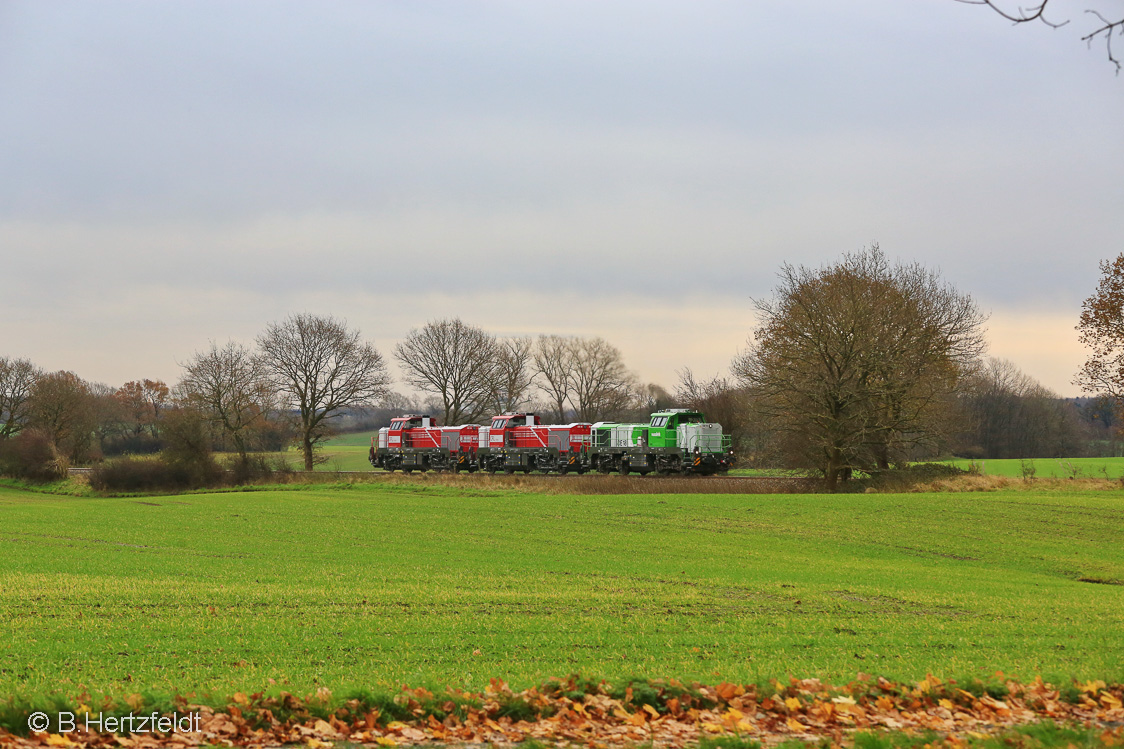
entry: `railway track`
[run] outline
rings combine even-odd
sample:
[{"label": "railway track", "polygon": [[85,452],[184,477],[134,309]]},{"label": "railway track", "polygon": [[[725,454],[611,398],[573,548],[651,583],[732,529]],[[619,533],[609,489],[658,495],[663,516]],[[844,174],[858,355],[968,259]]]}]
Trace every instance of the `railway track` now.
[{"label": "railway track", "polygon": [[[397,481],[485,483],[496,485],[554,484],[561,482],[572,484],[577,493],[814,493],[823,491],[823,481],[816,479],[786,476],[733,476],[725,475],[649,476],[589,473],[583,474],[543,474],[539,473],[517,474],[458,473],[430,471],[407,474],[377,470],[353,471],[326,471],[294,471],[291,475],[303,478],[340,476],[353,477],[395,477]],[[88,474],[92,468],[68,468],[70,475],[78,476]]]}]

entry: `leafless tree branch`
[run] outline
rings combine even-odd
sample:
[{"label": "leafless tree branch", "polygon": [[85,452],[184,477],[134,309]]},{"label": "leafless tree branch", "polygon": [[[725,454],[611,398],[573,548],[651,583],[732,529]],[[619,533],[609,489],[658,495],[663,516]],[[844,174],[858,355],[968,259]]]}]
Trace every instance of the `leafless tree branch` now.
[{"label": "leafless tree branch", "polygon": [[1056,24],[1045,17],[1045,11],[1050,0],[1044,0],[1038,5],[1026,9],[1019,7],[1017,16],[1006,11],[991,0],[956,0],[965,4],[985,5],[989,7],[1002,17],[1017,24],[1038,20],[1056,29],[1069,23],[1068,19]]},{"label": "leafless tree branch", "polygon": [[193,406],[229,435],[242,461],[247,460],[248,437],[254,428],[263,425],[273,399],[273,394],[263,360],[256,355],[247,347],[232,341],[220,348],[213,341],[208,351],[198,352],[184,365],[185,373],[179,387],[181,400]]},{"label": "leafless tree branch", "polygon": [[1106,51],[1109,60],[1115,65],[1117,74],[1119,74],[1123,64],[1114,54],[1112,47],[1112,38],[1114,31],[1124,35],[1124,19],[1116,21],[1111,21],[1095,10],[1086,10],[1086,13],[1094,15],[1098,18],[1102,25],[1082,38],[1090,48],[1094,40],[1101,35],[1105,37]]},{"label": "leafless tree branch", "polygon": [[[1006,10],[993,0],[955,0],[960,3],[987,6],[1000,16],[1014,24],[1020,24],[1039,21],[1053,28],[1059,28],[1068,24],[1070,19],[1055,21],[1047,18],[1046,13],[1051,0],[1043,0],[1037,5],[1032,5],[1027,8],[1019,7],[1016,13]],[[1118,75],[1122,67],[1122,62],[1115,54],[1112,47],[1112,41],[1114,33],[1124,34],[1124,17],[1113,21],[1096,9],[1087,9],[1085,13],[1096,17],[1100,21],[1100,26],[1080,38],[1089,46],[1103,35],[1105,41],[1108,60],[1113,63]]]}]

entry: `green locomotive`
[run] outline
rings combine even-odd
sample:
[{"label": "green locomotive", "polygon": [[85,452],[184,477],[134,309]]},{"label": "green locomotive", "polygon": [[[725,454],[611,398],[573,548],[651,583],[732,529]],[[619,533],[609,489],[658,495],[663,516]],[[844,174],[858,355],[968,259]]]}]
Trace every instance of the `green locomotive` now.
[{"label": "green locomotive", "polygon": [[731,447],[730,435],[723,435],[721,425],[707,422],[702,412],[686,409],[669,409],[652,414],[648,424],[624,424],[600,422],[593,425],[589,457],[591,469],[606,473],[617,472],[624,475],[634,472],[643,475],[654,471],[661,475],[677,473],[708,475],[727,472],[735,460]]}]

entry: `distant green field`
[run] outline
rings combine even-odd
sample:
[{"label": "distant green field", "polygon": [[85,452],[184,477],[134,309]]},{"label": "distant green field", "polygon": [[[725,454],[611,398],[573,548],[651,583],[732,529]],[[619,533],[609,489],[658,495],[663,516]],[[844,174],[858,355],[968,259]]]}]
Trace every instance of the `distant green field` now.
[{"label": "distant green field", "polygon": [[[373,470],[368,458],[372,437],[377,436],[377,432],[360,432],[336,436],[324,442],[319,455],[326,460],[315,468],[321,471],[369,471]],[[303,458],[299,450],[291,448],[281,454],[295,467],[303,468]]]},{"label": "distant green field", "polygon": [[991,460],[956,460],[947,462],[965,470],[978,470],[982,475],[1014,477],[1021,478],[1025,475],[1040,478],[1103,478],[1118,479],[1124,476],[1124,458],[1078,458],[1040,459],[1023,460],[1013,459]]},{"label": "distant green field", "polygon": [[331,438],[325,442],[325,448],[331,450],[343,448],[362,448],[364,456],[372,443],[372,438],[377,437],[377,431],[362,432],[343,434]]},{"label": "distant green field", "polygon": [[466,475],[449,488],[416,481],[133,498],[74,498],[0,488],[0,694],[34,696],[54,691],[248,693],[271,685],[303,695],[323,685],[339,693],[358,687],[394,689],[401,684],[480,688],[496,675],[520,687],[577,671],[596,678],[668,677],[709,682],[809,675],[843,683],[860,671],[916,681],[927,674],[989,677],[996,669],[1025,678],[1124,678],[1124,492],[1005,491],[963,494],[553,496],[476,488]]}]

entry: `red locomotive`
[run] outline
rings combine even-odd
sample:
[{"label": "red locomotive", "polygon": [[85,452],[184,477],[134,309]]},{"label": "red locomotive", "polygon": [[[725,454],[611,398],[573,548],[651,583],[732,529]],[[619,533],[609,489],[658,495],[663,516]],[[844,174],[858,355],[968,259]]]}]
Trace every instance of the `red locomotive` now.
[{"label": "red locomotive", "polygon": [[390,427],[383,427],[373,441],[369,457],[372,465],[390,471],[434,470],[503,472],[508,473],[538,471],[553,472],[586,471],[583,456],[591,444],[591,424],[543,425],[535,413],[510,413],[495,417],[488,428],[475,425],[439,427],[429,415],[408,415],[392,419]]}]

